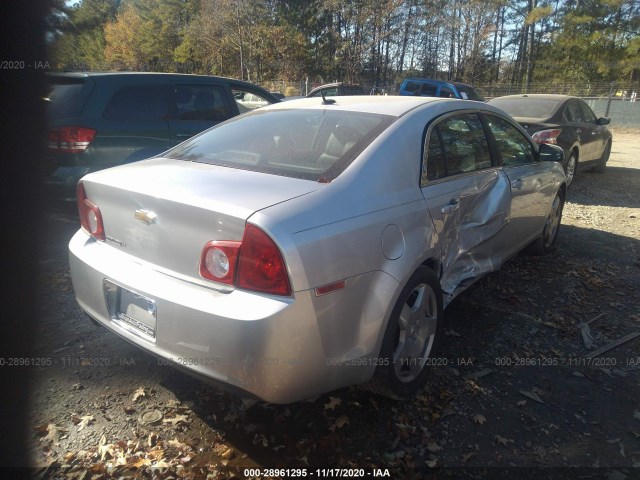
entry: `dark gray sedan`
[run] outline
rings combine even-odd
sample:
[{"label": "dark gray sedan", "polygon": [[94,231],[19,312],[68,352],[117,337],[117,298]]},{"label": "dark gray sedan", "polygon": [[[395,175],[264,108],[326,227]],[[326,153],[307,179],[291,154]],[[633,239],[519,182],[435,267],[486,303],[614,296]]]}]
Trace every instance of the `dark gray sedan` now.
[{"label": "dark gray sedan", "polygon": [[563,165],[567,179],[567,185],[571,184],[577,171],[590,169],[603,174],[611,151],[612,135],[606,126],[611,122],[608,118],[597,118],[589,106],[579,98],[562,95],[540,94],[526,94],[497,97],[488,102],[505,111],[517,120],[536,142],[557,145],[565,151],[565,159]]}]

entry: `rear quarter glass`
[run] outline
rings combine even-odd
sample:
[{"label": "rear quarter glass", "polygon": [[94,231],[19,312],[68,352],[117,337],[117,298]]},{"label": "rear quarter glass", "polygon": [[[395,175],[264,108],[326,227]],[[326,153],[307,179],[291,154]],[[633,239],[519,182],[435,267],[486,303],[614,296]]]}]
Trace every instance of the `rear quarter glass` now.
[{"label": "rear quarter glass", "polygon": [[86,78],[69,78],[55,77],[49,81],[49,90],[45,100],[47,103],[47,115],[52,120],[57,120],[80,117],[84,106],[92,91],[94,85],[92,81]]}]

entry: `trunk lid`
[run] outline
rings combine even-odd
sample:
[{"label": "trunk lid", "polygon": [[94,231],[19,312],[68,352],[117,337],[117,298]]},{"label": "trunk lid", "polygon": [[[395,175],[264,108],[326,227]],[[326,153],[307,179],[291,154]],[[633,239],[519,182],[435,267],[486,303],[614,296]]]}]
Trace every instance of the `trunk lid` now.
[{"label": "trunk lid", "polygon": [[247,218],[257,211],[311,192],[319,188],[316,182],[186,161],[158,158],[121,166],[86,175],[83,180],[87,196],[101,210],[107,244],[172,275],[201,283],[212,284],[199,276],[198,266],[203,247],[208,242],[214,240],[242,241]]}]

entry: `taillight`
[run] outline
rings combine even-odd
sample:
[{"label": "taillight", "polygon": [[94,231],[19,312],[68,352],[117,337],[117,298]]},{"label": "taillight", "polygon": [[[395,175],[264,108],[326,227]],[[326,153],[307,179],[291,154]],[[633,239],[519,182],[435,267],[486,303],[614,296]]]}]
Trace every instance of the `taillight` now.
[{"label": "taillight", "polygon": [[87,198],[86,192],[83,183],[79,181],[77,188],[76,196],[81,225],[83,230],[97,240],[105,241],[105,235],[102,217],[99,208]]},{"label": "taillight", "polygon": [[238,253],[240,248],[241,242],[224,241],[211,241],[206,244],[202,252],[200,263],[200,275],[204,278],[232,285],[234,284]]},{"label": "taillight", "polygon": [[239,288],[276,295],[290,296],[291,292],[288,276],[283,258],[277,246],[267,234],[255,226],[247,224],[245,230],[242,242],[222,241],[213,241],[206,244],[203,249],[199,265],[200,275],[204,278],[235,286]]},{"label": "taillight", "polygon": [[94,139],[97,131],[89,128],[74,126],[68,126],[51,129],[48,134],[48,149],[66,153],[80,153],[85,151]]},{"label": "taillight", "polygon": [[562,131],[561,129],[546,129],[548,130],[543,130],[536,132],[532,135],[532,139],[538,143],[551,144],[557,145],[557,139]]}]

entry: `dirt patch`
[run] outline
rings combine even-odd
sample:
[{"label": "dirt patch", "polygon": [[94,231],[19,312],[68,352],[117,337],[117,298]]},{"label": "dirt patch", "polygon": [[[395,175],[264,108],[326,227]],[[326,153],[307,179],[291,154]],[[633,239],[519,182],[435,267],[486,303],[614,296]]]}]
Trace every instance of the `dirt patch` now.
[{"label": "dirt patch", "polygon": [[97,479],[123,476],[153,478],[208,478],[287,477],[305,471],[308,476],[338,476],[326,469],[343,468],[390,474],[395,478],[441,474],[449,478],[526,477],[523,468],[580,468],[585,470],[555,470],[556,478],[640,477],[640,336],[596,356],[589,354],[640,331],[640,136],[634,131],[615,131],[611,158],[605,174],[579,173],[570,190],[556,251],[544,257],[522,254],[460,296],[448,307],[445,341],[429,382],[413,399],[400,402],[379,398],[354,387],[288,406],[257,405],[247,411],[226,394],[165,365],[102,328],[95,328],[77,308],[69,282],[65,244],[78,226],[61,216],[48,217],[49,246],[42,259],[39,332],[29,371],[33,383],[31,411],[31,465],[41,477]]}]

